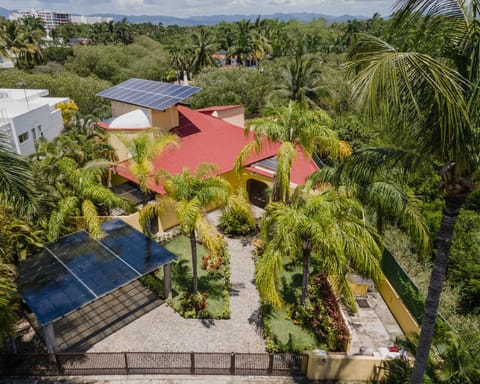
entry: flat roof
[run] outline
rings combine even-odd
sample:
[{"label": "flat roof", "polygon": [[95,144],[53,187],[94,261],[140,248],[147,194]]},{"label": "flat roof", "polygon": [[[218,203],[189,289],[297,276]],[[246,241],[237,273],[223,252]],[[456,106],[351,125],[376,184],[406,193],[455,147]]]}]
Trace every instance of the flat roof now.
[{"label": "flat roof", "polygon": [[78,309],[155,270],[177,258],[176,255],[149,238],[120,219],[114,219],[101,224],[106,237],[99,240],[93,239],[85,230],[66,236],[46,245],[45,249],[37,255],[20,264],[18,280],[24,301],[35,314],[39,322],[43,325],[51,323]]}]

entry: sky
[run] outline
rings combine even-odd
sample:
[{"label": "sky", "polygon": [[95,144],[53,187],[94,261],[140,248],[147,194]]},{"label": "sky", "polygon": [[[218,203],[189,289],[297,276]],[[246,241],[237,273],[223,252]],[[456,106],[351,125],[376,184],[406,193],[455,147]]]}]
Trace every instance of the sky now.
[{"label": "sky", "polygon": [[228,14],[257,15],[266,15],[276,13],[285,13],[300,12],[319,13],[336,16],[344,15],[363,16],[372,16],[376,11],[383,16],[388,16],[391,12],[394,0],[136,0],[4,0],[0,0],[0,6],[11,10],[29,8],[59,10],[63,10],[71,13],[85,15],[105,13],[113,13],[125,15],[158,15],[182,17]]}]

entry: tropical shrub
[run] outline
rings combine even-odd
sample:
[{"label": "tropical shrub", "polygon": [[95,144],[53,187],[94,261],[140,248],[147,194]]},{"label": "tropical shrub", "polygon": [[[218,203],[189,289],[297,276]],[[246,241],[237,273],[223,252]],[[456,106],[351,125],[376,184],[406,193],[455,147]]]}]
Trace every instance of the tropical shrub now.
[{"label": "tropical shrub", "polygon": [[179,311],[182,316],[186,318],[205,318],[209,316],[207,309],[208,304],[207,301],[207,294],[199,292],[195,293],[191,293],[190,291],[185,291],[182,296],[183,296],[180,301],[180,306]]},{"label": "tropical shrub", "polygon": [[342,352],[346,351],[350,338],[350,333],[347,325],[340,311],[336,297],[324,273],[320,273],[311,279],[309,287],[309,295],[306,300],[305,305],[296,307],[292,315],[294,321],[314,331],[318,338],[325,343],[329,351],[333,351]]},{"label": "tropical shrub", "polygon": [[238,192],[230,197],[228,204],[223,210],[218,227],[221,231],[227,235],[240,236],[248,235],[256,230],[256,221],[247,198],[245,191],[239,190]]}]

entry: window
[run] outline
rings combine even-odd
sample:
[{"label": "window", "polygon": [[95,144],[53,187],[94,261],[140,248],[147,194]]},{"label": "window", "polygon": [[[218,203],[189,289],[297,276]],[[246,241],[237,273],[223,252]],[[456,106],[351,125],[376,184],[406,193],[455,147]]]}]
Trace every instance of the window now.
[{"label": "window", "polygon": [[24,133],[18,136],[19,143],[22,143],[29,139],[29,133],[27,132]]},{"label": "window", "polygon": [[42,138],[44,135],[42,130],[42,126],[41,124],[37,126],[38,132]]},{"label": "window", "polygon": [[36,132],[35,128],[32,128],[31,131],[33,139],[34,140],[38,139],[37,138]]}]

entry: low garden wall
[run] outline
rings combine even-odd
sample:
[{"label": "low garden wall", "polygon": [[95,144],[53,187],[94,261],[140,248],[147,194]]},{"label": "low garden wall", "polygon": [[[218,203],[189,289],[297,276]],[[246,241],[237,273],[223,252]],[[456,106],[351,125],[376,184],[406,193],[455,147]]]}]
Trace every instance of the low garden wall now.
[{"label": "low garden wall", "polygon": [[323,353],[323,351],[306,351],[305,354],[310,357],[306,361],[306,367],[304,367],[305,376],[311,380],[332,381],[362,381],[369,382],[374,378],[379,379],[382,374],[381,368],[383,360],[379,354],[374,353],[374,356],[354,356],[343,354],[337,354]]}]

